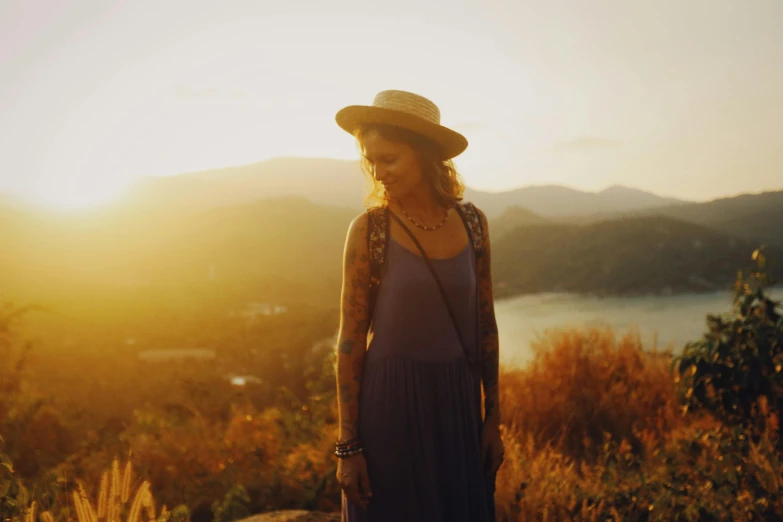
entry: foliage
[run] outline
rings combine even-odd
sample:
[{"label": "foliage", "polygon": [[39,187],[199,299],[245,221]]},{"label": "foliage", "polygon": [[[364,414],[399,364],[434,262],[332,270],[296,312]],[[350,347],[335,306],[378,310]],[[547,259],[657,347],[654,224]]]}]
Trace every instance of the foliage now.
[{"label": "foliage", "polygon": [[[32,343],[22,339],[19,328],[29,313],[40,308],[33,306],[21,306],[6,302],[0,304],[0,520],[24,518],[33,522],[39,506],[52,506],[57,487],[53,482],[51,473],[41,473],[39,482],[30,487],[24,483],[23,477],[39,471],[41,465],[52,466],[65,456],[70,448],[63,444],[65,438],[56,413],[46,407],[45,403],[27,389],[25,379],[30,357]],[[43,510],[39,515],[44,520],[52,517],[50,510]]]},{"label": "foliage", "polygon": [[22,342],[18,332],[20,323],[31,308],[19,306],[9,303],[0,303],[0,425],[7,421],[9,417],[17,413],[14,408],[17,404],[22,388],[22,380],[31,347],[30,343]]},{"label": "foliage", "polygon": [[[704,412],[681,413],[667,354],[644,351],[636,337],[626,336],[616,341],[608,331],[578,331],[549,332],[539,344],[534,363],[525,370],[504,370],[501,375],[502,436],[506,447],[506,458],[498,473],[496,498],[499,520],[659,520],[663,521],[780,520],[783,515],[783,460],[775,445],[777,434],[769,429],[754,441],[742,426],[727,426]],[[591,441],[580,448],[575,442],[580,435]],[[595,425],[605,430],[595,442]],[[630,374],[622,368],[634,368]]]},{"label": "foliage", "polygon": [[78,522],[169,522],[170,514],[165,505],[161,509],[159,517],[156,513],[155,502],[150,489],[150,483],[146,480],[142,481],[136,490],[135,494],[131,494],[131,485],[133,481],[133,471],[131,461],[127,462],[121,474],[119,461],[115,458],[112,462],[111,468],[102,474],[96,503],[90,502],[83,483],[78,483],[78,489],[72,492],[73,503]]},{"label": "foliage", "polygon": [[766,296],[765,289],[773,282],[765,270],[766,260],[763,251],[758,250],[752,255],[758,266],[745,275],[739,273],[735,287],[733,312],[724,316],[710,314],[707,318],[708,331],[701,340],[690,343],[685,347],[682,357],[676,361],[685,406],[708,411],[730,426],[737,425],[750,430],[755,441],[767,427],[777,430],[779,412],[783,406],[783,322],[777,303]]},{"label": "foliage", "polygon": [[247,491],[243,485],[237,485],[230,489],[226,494],[222,502],[215,501],[212,505],[212,510],[214,514],[213,522],[231,522],[249,516],[248,506],[250,499]]},{"label": "foliage", "polygon": [[661,442],[652,437],[644,441],[650,447],[643,457],[635,455],[626,441],[614,442],[609,435],[601,448],[601,458],[594,464],[574,462],[552,445],[541,451],[524,433],[504,432],[507,449],[506,460],[498,476],[498,520],[583,520],[646,521],[780,520],[783,513],[783,462],[768,439],[753,444],[739,432],[734,432],[706,417],[675,429]]},{"label": "foliage", "polygon": [[[6,453],[0,451],[0,520],[16,519],[25,512],[29,502],[29,493],[20,480],[14,469],[12,461]],[[4,443],[2,437],[0,437],[0,448]]]},{"label": "foliage", "polygon": [[[752,247],[743,236],[735,237],[727,235],[720,229],[712,229],[662,216],[636,216],[581,225],[558,223],[522,226],[508,232],[493,247],[493,277],[498,297],[540,292],[567,292],[596,295],[637,295],[713,291],[730,288],[735,268],[745,262],[746,254]],[[783,256],[783,246],[775,246],[769,252]]]},{"label": "foliage", "polygon": [[[83,330],[52,329],[31,358],[18,332],[18,308],[4,307],[0,348],[12,347],[13,357],[0,360],[0,381],[11,393],[0,395],[0,425],[5,442],[0,451],[0,518],[21,522],[109,522],[115,521],[226,522],[265,510],[301,508],[337,512],[341,503],[332,450],[337,430],[333,338],[337,310],[309,305],[292,307],[287,315],[258,317],[251,321],[236,313],[243,303],[204,294],[184,309],[158,303],[115,323],[83,323]],[[732,401],[732,387],[756,366],[767,369],[746,403],[750,418],[712,408],[724,402],[696,402],[699,397],[699,363],[680,366],[669,351],[646,350],[636,333],[618,336],[608,329],[568,329],[547,332],[535,346],[535,359],[524,369],[502,369],[500,384],[503,435],[507,456],[497,478],[498,520],[779,520],[783,513],[783,463],[779,446],[776,359],[757,347],[766,345],[770,354],[780,346],[776,304],[766,299],[762,270],[755,270],[738,285],[734,316],[707,321],[725,327],[718,336],[712,328],[701,342],[688,345],[685,357],[696,357],[715,370],[723,346],[735,371],[721,401]],[[183,361],[155,365],[138,361],[136,352],[177,342],[213,348],[219,356],[207,362]],[[242,386],[233,385],[225,376],[235,374],[253,376]],[[87,499],[86,483],[101,483],[95,499]],[[128,455],[123,474],[115,455]],[[178,507],[158,514],[155,503]],[[678,384],[670,369],[683,367]]]},{"label": "foliage", "polygon": [[618,339],[609,329],[590,329],[549,330],[534,346],[535,358],[523,369],[504,372],[500,393],[505,423],[530,437],[530,442],[540,450],[553,443],[568,456],[580,460],[595,460],[607,432],[616,442],[626,438],[637,453],[643,448],[635,432],[645,430],[660,438],[678,422],[673,388],[667,362],[671,354],[664,351],[646,352],[637,333],[630,333]]},{"label": "foliage", "polygon": [[[134,346],[123,349],[61,348],[44,343],[33,360],[30,374],[48,376],[34,381],[24,373],[11,380],[19,391],[5,419],[6,446],[0,448],[8,462],[19,459],[24,465],[12,475],[0,474],[9,492],[3,499],[3,506],[15,505],[12,515],[22,514],[32,499],[52,510],[59,522],[68,516],[72,493],[80,481],[100,479],[105,461],[118,454],[129,454],[135,467],[147,478],[160,501],[180,507],[171,512],[172,518],[206,520],[214,501],[223,502],[232,487],[244,487],[249,496],[248,511],[255,512],[282,507],[334,508],[338,490],[329,448],[336,435],[332,343],[324,341],[333,333],[334,313],[311,307],[290,307],[289,313],[247,321],[242,317],[206,309],[200,335],[213,337],[220,364],[182,362],[156,366],[134,358]],[[238,373],[261,377],[242,386],[233,386],[225,374]],[[16,330],[6,336],[6,347],[23,345]],[[176,320],[157,326],[162,334],[176,326]],[[93,346],[102,341],[94,335]],[[134,335],[141,345],[144,336]]]}]

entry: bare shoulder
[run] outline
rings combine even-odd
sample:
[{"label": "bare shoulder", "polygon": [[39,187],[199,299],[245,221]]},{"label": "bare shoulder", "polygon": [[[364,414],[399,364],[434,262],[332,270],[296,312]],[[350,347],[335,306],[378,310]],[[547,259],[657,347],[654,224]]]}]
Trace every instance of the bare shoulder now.
[{"label": "bare shoulder", "polygon": [[368,217],[367,212],[363,212],[352,219],[349,225],[348,230],[347,237],[348,241],[355,240],[359,238],[363,233],[366,233],[368,225]]},{"label": "bare shoulder", "polygon": [[358,258],[359,260],[364,259],[368,250],[367,243],[367,233],[369,222],[367,213],[363,212],[352,219],[348,227],[345,242],[345,252],[347,259],[351,261],[350,265]]}]

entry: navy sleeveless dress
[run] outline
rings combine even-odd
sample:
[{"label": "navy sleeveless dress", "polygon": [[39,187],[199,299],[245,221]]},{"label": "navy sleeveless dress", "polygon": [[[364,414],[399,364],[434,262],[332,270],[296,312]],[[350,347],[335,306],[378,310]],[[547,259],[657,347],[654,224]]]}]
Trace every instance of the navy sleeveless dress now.
[{"label": "navy sleeveless dress", "polygon": [[[391,238],[388,244],[386,267],[378,290],[374,322],[360,390],[357,432],[363,443],[372,494],[366,511],[350,502],[342,493],[342,522],[488,522],[494,519],[493,484],[485,483],[481,459],[481,397],[480,378],[471,370],[440,292],[424,259]],[[458,255],[445,259],[431,258],[450,300],[465,340],[474,357],[478,348],[477,294],[473,250],[469,242]]]}]

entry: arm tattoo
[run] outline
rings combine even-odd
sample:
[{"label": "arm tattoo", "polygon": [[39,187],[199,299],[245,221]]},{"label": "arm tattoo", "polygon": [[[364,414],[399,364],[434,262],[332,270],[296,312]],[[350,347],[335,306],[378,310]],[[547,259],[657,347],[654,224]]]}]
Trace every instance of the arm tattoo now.
[{"label": "arm tattoo", "polygon": [[485,216],[481,214],[482,225],[485,232],[485,254],[479,261],[479,314],[481,341],[481,374],[483,383],[485,399],[485,418],[490,417],[497,420],[500,418],[498,385],[499,365],[499,339],[494,307],[491,268],[491,259],[488,228]]},{"label": "arm tattoo", "polygon": [[345,254],[345,270],[343,282],[342,307],[338,345],[336,376],[337,386],[340,438],[344,440],[356,436],[358,429],[359,401],[366,349],[368,323],[367,316],[367,298],[369,291],[369,275],[368,256],[363,251],[363,243],[356,243],[365,240],[366,228],[357,223],[350,233],[349,244]]},{"label": "arm tattoo", "polygon": [[354,341],[351,339],[344,339],[340,344],[339,349],[340,353],[350,356],[352,354]]},{"label": "arm tattoo", "polygon": [[370,283],[368,270],[362,268],[357,268],[351,282],[351,294],[349,298],[350,307],[349,316],[356,321],[355,335],[366,334],[368,325],[367,313],[369,286]]},{"label": "arm tattoo", "polygon": [[340,386],[340,397],[342,402],[350,402],[353,400],[354,396],[351,391],[351,385],[343,382]]}]

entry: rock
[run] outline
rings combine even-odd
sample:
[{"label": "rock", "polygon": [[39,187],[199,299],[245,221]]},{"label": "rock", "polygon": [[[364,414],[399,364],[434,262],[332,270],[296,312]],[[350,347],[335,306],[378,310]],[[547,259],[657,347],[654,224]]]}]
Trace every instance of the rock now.
[{"label": "rock", "polygon": [[327,513],[314,511],[298,510],[285,510],[259,514],[243,519],[237,522],[340,522],[340,513]]}]

